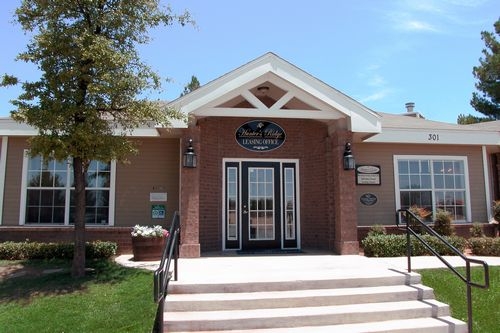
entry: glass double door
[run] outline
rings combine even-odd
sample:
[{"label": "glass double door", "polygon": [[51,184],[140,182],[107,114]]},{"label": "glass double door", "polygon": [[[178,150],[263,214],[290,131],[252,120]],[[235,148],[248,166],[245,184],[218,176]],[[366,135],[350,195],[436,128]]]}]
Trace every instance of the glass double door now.
[{"label": "glass double door", "polygon": [[297,248],[297,233],[296,164],[292,163],[252,161],[226,162],[225,169],[225,249],[240,249],[244,250]]}]

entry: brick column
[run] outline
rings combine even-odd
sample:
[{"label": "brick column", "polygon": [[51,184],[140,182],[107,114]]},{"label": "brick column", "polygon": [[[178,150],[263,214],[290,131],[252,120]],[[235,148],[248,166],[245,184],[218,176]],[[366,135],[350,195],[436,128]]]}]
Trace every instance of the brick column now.
[{"label": "brick column", "polygon": [[194,150],[197,155],[198,165],[196,168],[186,168],[182,166],[183,155],[181,156],[181,171],[180,194],[180,207],[181,229],[180,257],[187,258],[193,258],[200,257],[199,228],[199,184],[201,160],[200,155],[200,137],[199,128],[189,128],[186,132],[181,141],[181,153],[184,154],[188,145],[189,139],[193,139],[193,146]]},{"label": "brick column", "polygon": [[[346,255],[359,253],[359,244],[357,236],[357,222],[356,199],[355,176],[355,170],[343,170],[343,155],[346,142],[352,142],[352,132],[344,131],[335,131],[330,139],[330,146],[329,150],[331,154],[329,159],[330,208],[330,248],[337,253]],[[353,154],[356,158],[356,152],[355,145],[352,145]]]}]

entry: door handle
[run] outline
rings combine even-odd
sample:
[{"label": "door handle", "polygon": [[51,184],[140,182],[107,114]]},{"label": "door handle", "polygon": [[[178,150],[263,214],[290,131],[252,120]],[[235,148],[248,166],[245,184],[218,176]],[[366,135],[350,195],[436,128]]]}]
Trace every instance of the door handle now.
[{"label": "door handle", "polygon": [[247,205],[243,205],[243,209],[242,213],[245,214],[249,213],[248,212],[248,210]]}]

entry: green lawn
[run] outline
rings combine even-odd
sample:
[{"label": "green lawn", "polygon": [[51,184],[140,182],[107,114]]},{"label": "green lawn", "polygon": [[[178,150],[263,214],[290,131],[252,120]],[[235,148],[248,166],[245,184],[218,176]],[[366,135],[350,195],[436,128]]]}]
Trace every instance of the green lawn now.
[{"label": "green lawn", "polygon": [[[153,324],[156,307],[152,297],[153,273],[149,271],[121,267],[112,262],[102,261],[87,262],[87,266],[93,269],[85,278],[75,280],[70,277],[70,262],[51,262],[30,261],[21,263],[30,269],[30,275],[0,280],[0,331],[5,332],[107,332],[150,332]],[[41,269],[62,268],[60,272],[40,275]],[[0,262],[0,266],[12,265],[14,262]]]},{"label": "green lawn", "polygon": [[[30,269],[28,275],[0,281],[0,332],[48,332],[52,333],[93,332],[150,332],[153,324],[156,307],[152,299],[152,272],[148,271],[121,267],[112,262],[102,261],[88,262],[88,266],[94,269],[83,279],[73,280],[69,274],[70,263],[59,261],[54,262],[40,261],[12,262],[0,261],[0,267],[15,264],[21,264]],[[452,315],[461,320],[467,321],[466,294],[464,283],[447,270],[441,269],[420,270],[424,284],[434,288],[437,299],[451,305]],[[491,286],[489,290],[473,289],[474,332],[483,333],[498,332],[498,306],[500,302],[500,267],[490,267],[490,282]],[[40,275],[40,271],[54,268],[63,269],[59,272]],[[480,270],[472,270],[475,281],[481,281]]]},{"label": "green lawn", "polygon": [[[500,266],[492,266],[490,269],[490,288],[486,289],[472,288],[473,312],[473,331],[479,333],[493,333],[498,332],[499,328],[498,324],[500,319]],[[453,317],[467,322],[467,313],[466,290],[465,284],[455,275],[450,271],[446,269],[429,269],[417,271],[422,275],[423,284],[433,288],[437,299],[450,305]],[[480,283],[483,282],[482,269],[474,268],[472,272],[473,281]],[[459,269],[465,275],[465,269]]]}]

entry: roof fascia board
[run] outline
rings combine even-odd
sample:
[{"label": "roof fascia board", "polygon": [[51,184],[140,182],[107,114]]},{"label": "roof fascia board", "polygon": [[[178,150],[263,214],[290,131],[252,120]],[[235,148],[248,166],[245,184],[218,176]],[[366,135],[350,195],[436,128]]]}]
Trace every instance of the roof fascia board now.
[{"label": "roof fascia board", "polygon": [[268,73],[272,73],[300,89],[305,91],[317,99],[330,106],[336,109],[345,115],[351,118],[350,125],[350,130],[358,132],[380,132],[381,128],[380,121],[380,117],[374,112],[368,109],[337,90],[310,75],[297,67],[270,52],[263,56],[238,68],[186,95],[176,100],[172,101],[170,105],[178,109],[185,114],[189,114],[195,112],[198,116],[202,108],[211,104],[215,100],[228,93]]},{"label": "roof fascia board", "polygon": [[337,112],[318,111],[310,110],[277,110],[249,108],[205,108],[197,112],[197,116],[206,117],[210,116],[223,117],[251,117],[272,118],[308,119],[323,120],[331,120],[343,118],[343,115]]},{"label": "roof fascia board", "polygon": [[476,131],[442,130],[436,129],[392,129],[384,128],[382,133],[367,138],[364,142],[385,143],[403,143],[426,144],[433,144],[474,145],[500,145],[500,132],[490,132],[484,131],[480,132]]}]

